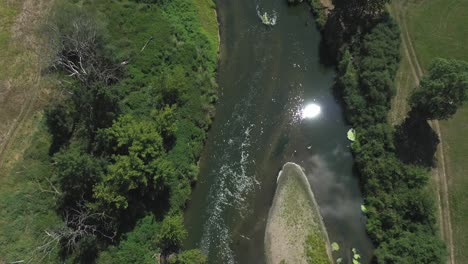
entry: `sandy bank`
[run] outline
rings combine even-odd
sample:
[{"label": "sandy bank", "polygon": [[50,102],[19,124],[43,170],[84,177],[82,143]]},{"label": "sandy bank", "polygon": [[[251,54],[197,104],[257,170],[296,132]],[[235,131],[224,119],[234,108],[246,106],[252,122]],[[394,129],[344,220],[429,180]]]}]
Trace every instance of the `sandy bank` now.
[{"label": "sandy bank", "polygon": [[272,206],[270,209],[265,234],[265,253],[267,264],[290,263],[332,263],[328,236],[314,196],[306,176],[299,165],[293,163],[286,163],[280,173],[278,180],[277,187]]}]

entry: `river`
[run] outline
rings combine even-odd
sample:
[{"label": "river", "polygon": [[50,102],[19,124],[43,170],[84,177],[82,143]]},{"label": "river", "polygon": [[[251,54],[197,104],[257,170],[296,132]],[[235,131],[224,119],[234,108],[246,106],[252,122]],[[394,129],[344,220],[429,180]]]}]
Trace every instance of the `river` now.
[{"label": "river", "polygon": [[[346,134],[349,128],[344,119],[341,107],[332,93],[332,87],[335,74],[334,69],[321,65],[319,57],[320,34],[316,29],[308,4],[288,8],[286,0],[218,0],[217,5],[220,23],[221,41],[218,80],[220,92],[216,115],[201,159],[199,181],[195,187],[185,217],[189,237],[183,246],[187,248],[199,247],[207,254],[209,263],[264,263],[263,243],[266,220],[274,194],[278,172],[286,161],[292,161],[304,167],[320,208],[331,241],[337,242],[342,249],[333,256],[343,258],[345,264],[350,262],[352,248],[356,248],[362,258],[361,263],[368,263],[373,247],[365,231],[365,220],[359,208],[362,202],[357,175],[353,174],[353,160]],[[277,16],[277,24],[272,27],[263,25],[258,15],[265,12]],[[303,109],[310,104],[321,107],[309,118],[304,118]]]}]

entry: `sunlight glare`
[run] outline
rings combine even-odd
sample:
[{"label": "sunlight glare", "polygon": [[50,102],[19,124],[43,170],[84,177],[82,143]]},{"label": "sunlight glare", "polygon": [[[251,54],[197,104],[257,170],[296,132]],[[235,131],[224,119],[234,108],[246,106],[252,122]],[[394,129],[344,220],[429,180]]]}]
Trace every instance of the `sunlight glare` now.
[{"label": "sunlight glare", "polygon": [[317,104],[313,103],[309,103],[311,104],[306,105],[304,109],[302,111],[302,118],[305,119],[310,119],[315,118],[320,115],[321,111],[321,107]]}]

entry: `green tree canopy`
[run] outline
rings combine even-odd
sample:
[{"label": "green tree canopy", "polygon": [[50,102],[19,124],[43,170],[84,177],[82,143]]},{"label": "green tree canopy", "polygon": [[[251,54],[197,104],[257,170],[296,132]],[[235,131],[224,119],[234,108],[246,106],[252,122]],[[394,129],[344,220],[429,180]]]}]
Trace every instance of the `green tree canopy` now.
[{"label": "green tree canopy", "polygon": [[162,191],[165,187],[165,170],[160,168],[160,164],[165,164],[163,161],[166,156],[166,151],[164,143],[165,138],[171,137],[175,130],[173,123],[173,108],[166,108],[161,111],[153,112],[151,118],[139,120],[130,115],[124,115],[114,122],[113,126],[103,131],[101,135],[104,141],[111,142],[115,153],[112,158],[114,163],[109,165],[107,174],[103,176],[101,181],[94,189],[94,194],[97,201],[98,205],[107,210],[119,209],[127,209],[130,197],[137,199],[149,194],[154,191]]},{"label": "green tree canopy", "polygon": [[428,119],[434,119],[443,120],[451,117],[468,97],[468,63],[463,61],[444,59],[434,59],[427,75],[421,80],[420,87],[410,98],[410,104],[414,113],[423,118]]},{"label": "green tree canopy", "polygon": [[427,233],[419,232],[405,232],[403,235],[387,243],[383,243],[379,249],[377,249],[375,253],[378,263],[397,264],[408,264],[419,263],[432,264],[445,263],[446,251],[445,245],[439,238]]},{"label": "green tree canopy", "polygon": [[205,255],[198,249],[194,249],[190,250],[184,251],[176,256],[176,258],[170,260],[169,263],[172,264],[205,264],[207,260]]},{"label": "green tree canopy", "polygon": [[60,207],[75,206],[73,205],[81,200],[89,200],[92,196],[92,189],[94,185],[98,180],[103,171],[105,163],[99,159],[96,159],[92,156],[86,153],[84,153],[76,147],[71,147],[61,151],[54,155],[55,175],[60,187],[61,192]]},{"label": "green tree canopy", "polygon": [[183,222],[182,216],[179,214],[172,216],[166,216],[162,223],[160,231],[157,237],[157,245],[162,251],[164,255],[167,255],[178,250],[182,246],[182,242],[187,236],[187,232],[184,227]]}]

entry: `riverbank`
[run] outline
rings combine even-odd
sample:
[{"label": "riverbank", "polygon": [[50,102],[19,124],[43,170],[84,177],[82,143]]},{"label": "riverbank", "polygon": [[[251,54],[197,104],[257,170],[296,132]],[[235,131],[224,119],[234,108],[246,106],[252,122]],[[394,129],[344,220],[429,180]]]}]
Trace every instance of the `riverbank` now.
[{"label": "riverbank", "polygon": [[[468,1],[463,1],[452,4],[445,1],[431,0],[420,4],[403,1],[395,1],[392,5],[392,11],[398,16],[400,25],[403,30],[403,45],[406,41],[408,48],[405,56],[409,62],[409,70],[402,72],[402,77],[415,79],[410,85],[401,84],[397,86],[397,93],[408,94],[408,90],[414,90],[416,81],[428,68],[434,57],[450,58],[468,61],[468,56],[463,48],[468,43],[465,11],[468,6]],[[465,191],[468,185],[468,180],[465,176],[468,166],[468,142],[465,138],[468,128],[467,124],[468,116],[468,107],[465,103],[451,119],[439,122],[433,128],[439,135],[440,143],[436,154],[437,160],[437,168],[433,170],[431,186],[436,196],[438,211],[438,219],[441,237],[448,244],[448,263],[466,263],[468,259],[468,253],[464,250],[468,245],[468,227],[467,223],[468,213],[465,209],[468,205],[468,196]],[[401,68],[407,66],[402,63]],[[398,107],[392,111],[399,111]],[[407,96],[401,99],[407,100]]]},{"label": "riverbank", "polygon": [[319,30],[323,30],[325,26],[328,16],[330,13],[334,8],[333,4],[331,0],[308,0],[308,2],[311,7],[311,11],[314,17],[314,19]]},{"label": "riverbank", "polygon": [[330,245],[326,229],[316,201],[306,176],[299,165],[289,162],[284,165],[278,177],[277,187],[273,202],[268,217],[265,235],[265,251],[267,263],[313,263],[331,263],[331,252]]},{"label": "riverbank", "polygon": [[[405,163],[401,160],[397,151],[396,132],[406,133],[399,128],[393,128],[387,121],[393,95],[393,84],[400,62],[400,30],[398,24],[385,12],[371,26],[353,35],[353,39],[359,36],[362,40],[358,45],[343,49],[338,68],[337,88],[340,92],[346,109],[347,118],[357,132],[357,139],[352,146],[356,168],[360,175],[362,189],[365,200],[368,233],[376,246],[375,259],[376,263],[443,263],[445,258],[445,245],[437,236],[433,200],[427,189],[427,183],[430,176],[428,170],[423,167]],[[414,207],[424,204],[424,210],[415,211]]]},{"label": "riverbank", "polygon": [[[29,0],[20,5],[0,4],[0,14],[5,14],[9,27],[0,26],[0,46],[5,47],[0,53],[7,55],[4,60],[0,59],[0,66],[14,60],[16,65],[2,67],[0,73],[8,73],[7,80],[0,80],[0,93],[4,87],[26,95],[27,100],[14,96],[15,111],[24,113],[18,116],[12,111],[0,115],[0,120],[9,125],[11,116],[18,120],[8,138],[9,143],[0,140],[0,147],[8,146],[1,162],[0,208],[4,213],[0,218],[0,263],[11,262],[43,263],[47,256],[47,263],[71,262],[90,263],[153,263],[161,251],[172,251],[156,240],[165,241],[159,229],[172,223],[183,237],[180,215],[190,194],[192,182],[196,180],[198,161],[213,114],[217,91],[216,78],[217,63],[218,29],[213,3],[209,0],[192,3],[177,0],[165,3],[143,4],[136,1],[118,2],[105,0],[75,5],[67,0],[57,1],[53,11],[40,9],[52,22],[65,27],[77,19],[85,17],[90,25],[99,24],[96,31],[99,41],[97,51],[106,65],[119,64],[118,82],[95,81],[83,83],[74,79],[74,92],[65,92],[61,100],[50,100],[49,110],[60,105],[71,107],[61,113],[74,115],[74,130],[70,130],[70,137],[58,147],[61,151],[52,156],[51,145],[56,132],[46,128],[52,116],[41,114],[45,103],[42,86],[30,85],[35,91],[26,94],[16,83],[23,85],[46,77],[38,69],[32,47],[43,51],[42,42],[30,46],[29,40],[38,33],[34,30],[41,20],[31,15],[30,8],[39,13],[39,8]],[[57,232],[66,228],[74,233],[74,225],[65,226],[60,216],[76,213],[81,203],[74,198],[75,189],[88,205],[94,201],[104,202],[102,215],[115,215],[111,231],[114,235],[112,244],[102,236],[86,235],[86,250],[79,245],[80,253],[73,252],[59,260],[60,245],[52,240]],[[112,146],[107,150],[99,149],[100,154],[83,145],[99,145],[92,136],[97,130],[109,132],[120,127],[129,140],[125,150],[117,154]],[[121,161],[132,155],[141,166],[130,189],[115,187],[125,180],[112,169],[122,165]],[[107,210],[112,207],[101,194],[124,197],[128,205],[120,212]],[[152,196],[155,192],[153,188],[163,181],[153,180],[164,174],[164,191],[157,190],[162,198],[155,201]],[[106,168],[107,174],[84,173],[81,169],[93,167],[92,163]],[[179,257],[202,258],[198,251],[187,251]],[[91,161],[77,169],[67,169],[82,160]],[[151,164],[155,159],[164,166],[156,169]],[[99,118],[86,119],[81,113],[88,113]],[[163,121],[165,113],[169,115],[171,126]],[[99,91],[85,96],[81,93],[88,90]],[[77,95],[84,100],[78,104],[74,104]],[[52,77],[63,79],[62,71]],[[80,177],[80,181],[72,183],[67,180]],[[26,48],[18,44],[25,37]],[[58,89],[66,91],[69,87],[59,85]],[[143,137],[148,142],[137,147]],[[53,162],[52,157],[69,163]],[[64,129],[67,124],[61,123],[57,128]],[[156,131],[156,127],[171,132]],[[37,23],[24,23],[32,19]],[[139,196],[132,193],[137,188]],[[21,74],[14,73],[21,67]],[[162,141],[171,143],[162,146]],[[27,21],[21,18],[27,14]],[[79,133],[86,130],[92,133]]]}]

